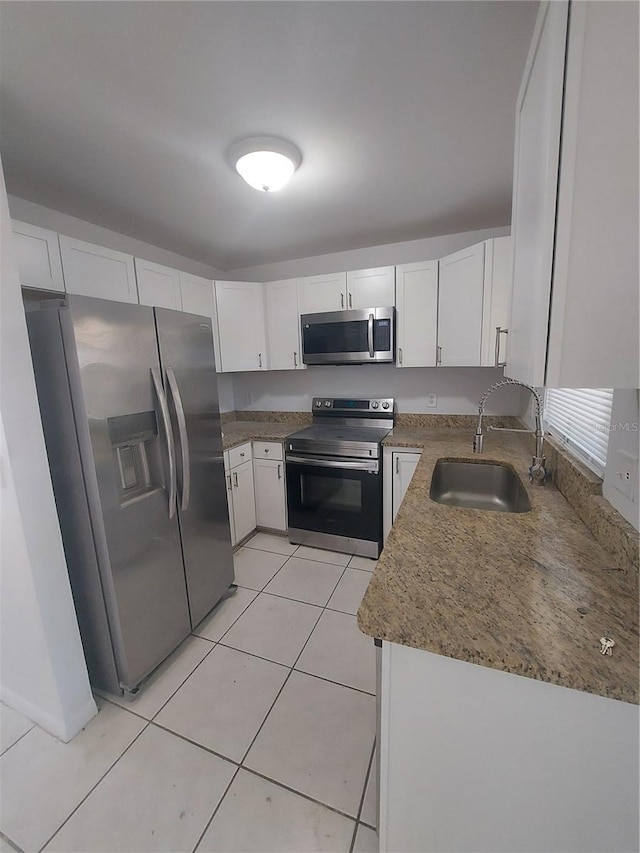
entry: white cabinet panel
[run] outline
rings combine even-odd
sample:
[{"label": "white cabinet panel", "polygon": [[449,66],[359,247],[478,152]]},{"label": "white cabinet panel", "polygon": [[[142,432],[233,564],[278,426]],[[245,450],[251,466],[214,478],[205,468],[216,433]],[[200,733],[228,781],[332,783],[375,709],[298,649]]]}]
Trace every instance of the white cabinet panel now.
[{"label": "white cabinet panel", "polygon": [[544,385],[555,223],[557,185],[568,3],[563,0],[558,0],[541,6],[517,102],[512,218],[512,234],[514,241],[513,294],[506,375],[535,386]]},{"label": "white cabinet panel", "polygon": [[235,530],[235,539],[238,543],[256,528],[256,514],[253,469],[251,460],[233,468],[230,472],[232,481],[234,526]]},{"label": "white cabinet panel", "polygon": [[347,309],[361,309],[375,307],[393,307],[395,303],[395,266],[376,268],[347,272]]},{"label": "white cabinet panel", "polygon": [[182,310],[182,303],[180,287],[180,273],[173,269],[141,259],[135,257],[135,267],[138,289],[139,302],[143,305],[154,306],[176,310]]},{"label": "white cabinet panel", "polygon": [[383,449],[383,537],[386,541],[399,507],[405,494],[421,455],[421,450],[417,448],[397,448],[386,446]]},{"label": "white cabinet panel", "polygon": [[439,259],[439,304],[438,331],[439,363],[443,366],[479,366],[481,362],[481,346],[484,278],[484,242]]},{"label": "white cabinet panel", "polygon": [[397,309],[397,367],[413,367],[436,366],[438,299],[438,261],[399,265],[396,270],[397,280],[396,287]]},{"label": "white cabinet panel", "polygon": [[283,444],[280,442],[252,442],[252,450],[253,458],[274,459],[279,461],[283,461]]},{"label": "white cabinet panel", "polygon": [[222,372],[253,371],[266,369],[267,365],[263,289],[262,284],[255,282],[243,282],[215,281],[216,303]]},{"label": "white cabinet panel", "polygon": [[65,290],[60,254],[60,250],[57,233],[41,228],[12,220],[13,241],[18,267],[21,287],[25,287],[50,290],[61,292]]},{"label": "white cabinet panel", "polygon": [[268,348],[268,369],[273,370],[305,369],[306,365],[302,364],[300,336],[300,313],[298,303],[298,279],[268,282],[264,286]]},{"label": "white cabinet panel", "polygon": [[233,468],[243,463],[252,459],[252,446],[250,441],[246,443],[233,448],[228,451],[229,457],[229,468]]},{"label": "white cabinet panel", "polygon": [[283,531],[287,529],[284,466],[284,462],[275,460],[260,458],[254,458],[253,463],[255,489],[256,521],[258,526]]},{"label": "white cabinet panel", "polygon": [[182,302],[182,308],[183,312],[215,318],[215,306],[214,299],[213,282],[207,279],[180,272],[179,277]]},{"label": "white cabinet panel", "polygon": [[392,457],[393,471],[393,482],[392,486],[393,496],[392,515],[394,521],[395,519],[420,459],[421,454],[416,452],[394,452]]},{"label": "white cabinet panel", "polygon": [[508,329],[510,318],[513,277],[513,240],[510,236],[488,240],[485,245],[484,289],[482,332],[482,366],[504,366],[508,349]]},{"label": "white cabinet panel", "polygon": [[346,272],[300,278],[300,307],[301,313],[310,313],[345,310],[347,306],[346,295]]},{"label": "white cabinet panel", "polygon": [[60,235],[59,239],[66,291],[71,293],[124,302],[137,303],[138,297],[133,257],[119,252]]},{"label": "white cabinet panel", "polygon": [[234,495],[233,490],[233,482],[231,473],[225,464],[225,477],[227,493],[227,500],[230,525],[230,529],[232,546],[235,546],[237,541],[235,531],[234,506],[233,499]]}]

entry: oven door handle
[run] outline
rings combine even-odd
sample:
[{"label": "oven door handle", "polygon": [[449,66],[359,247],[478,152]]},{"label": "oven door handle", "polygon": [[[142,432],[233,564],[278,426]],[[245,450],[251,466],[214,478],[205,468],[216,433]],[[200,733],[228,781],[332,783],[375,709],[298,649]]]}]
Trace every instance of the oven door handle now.
[{"label": "oven door handle", "polygon": [[323,467],[336,469],[357,470],[376,472],[379,470],[379,460],[365,461],[337,460],[310,458],[291,456],[286,456],[286,464],[306,465],[313,467]]},{"label": "oven door handle", "polygon": [[374,356],[374,314],[370,312],[368,319],[368,342],[369,354],[372,359]]}]

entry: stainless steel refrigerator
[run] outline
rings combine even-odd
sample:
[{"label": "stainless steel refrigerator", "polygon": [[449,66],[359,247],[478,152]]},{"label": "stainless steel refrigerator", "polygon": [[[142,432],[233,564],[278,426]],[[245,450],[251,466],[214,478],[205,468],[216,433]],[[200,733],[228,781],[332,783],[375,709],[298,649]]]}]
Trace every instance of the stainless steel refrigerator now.
[{"label": "stainless steel refrigerator", "polygon": [[211,320],[186,313],[69,295],[65,300],[42,302],[26,313],[43,426],[72,590],[92,685],[109,692],[133,692],[224,596],[234,579]]}]

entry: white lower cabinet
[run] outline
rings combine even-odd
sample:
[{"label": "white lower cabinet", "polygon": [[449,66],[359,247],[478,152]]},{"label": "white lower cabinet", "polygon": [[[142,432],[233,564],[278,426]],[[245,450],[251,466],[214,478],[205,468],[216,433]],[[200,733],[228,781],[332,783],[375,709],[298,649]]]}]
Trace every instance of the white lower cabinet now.
[{"label": "white lower cabinet", "polygon": [[258,458],[254,458],[253,462],[255,490],[256,526],[281,531],[287,530],[285,481],[284,474],[284,462],[275,460]]},{"label": "white lower cabinet", "polygon": [[251,444],[247,443],[224,453],[224,457],[232,543],[234,545],[242,540],[254,530],[256,526],[255,494],[252,462],[251,457]]},{"label": "white lower cabinet", "polygon": [[232,544],[240,542],[258,527],[278,531],[287,531],[286,500],[286,486],[283,447],[281,442],[254,441],[243,444],[224,452],[224,458]]},{"label": "white lower cabinet", "polygon": [[389,533],[420,459],[422,451],[418,448],[402,448],[384,447],[383,454],[383,533],[385,542]]},{"label": "white lower cabinet", "polygon": [[442,851],[512,853],[531,851],[571,851],[638,850],[638,706],[384,641],[378,681],[380,789],[379,850],[430,853]]}]

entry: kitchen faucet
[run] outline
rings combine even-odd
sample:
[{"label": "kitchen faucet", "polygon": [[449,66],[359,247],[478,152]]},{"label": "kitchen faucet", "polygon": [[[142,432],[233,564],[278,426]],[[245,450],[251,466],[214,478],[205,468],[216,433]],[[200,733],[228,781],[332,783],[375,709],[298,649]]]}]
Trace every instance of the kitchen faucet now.
[{"label": "kitchen faucet", "polygon": [[484,435],[482,431],[482,421],[487,400],[494,391],[504,386],[520,386],[530,391],[536,401],[535,430],[489,426],[489,430],[498,431],[521,432],[535,434],[535,451],[529,471],[530,483],[543,486],[549,474],[545,466],[546,459],[543,455],[543,449],[544,433],[542,423],[542,402],[538,391],[531,386],[517,380],[509,379],[504,379],[490,386],[483,394],[479,402],[479,418],[473,441],[473,453],[483,453]]}]

